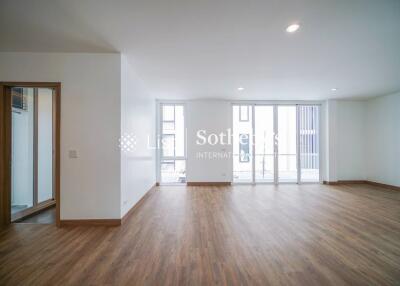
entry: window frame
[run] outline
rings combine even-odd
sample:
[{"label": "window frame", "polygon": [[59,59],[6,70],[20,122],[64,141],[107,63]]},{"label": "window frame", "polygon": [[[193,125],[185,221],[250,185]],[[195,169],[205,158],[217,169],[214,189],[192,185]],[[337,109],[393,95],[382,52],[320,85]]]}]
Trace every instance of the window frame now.
[{"label": "window frame", "polygon": [[[249,117],[249,110],[251,106],[249,105],[239,105],[239,122],[249,122],[250,118]],[[242,108],[244,108],[245,106],[246,110],[245,108],[247,116],[247,118],[245,119],[242,118]]]},{"label": "window frame", "polygon": [[[276,156],[279,152],[276,142],[274,143],[274,182],[256,182],[255,177],[255,154],[254,149],[252,154],[251,154],[253,162],[252,173],[253,178],[251,182],[236,182],[232,180],[232,184],[300,184],[304,183],[309,184],[318,183],[322,183],[322,175],[324,171],[322,161],[323,155],[323,132],[322,128],[323,112],[323,101],[232,101],[230,106],[248,106],[248,108],[252,108],[252,112],[253,122],[252,121],[253,128],[251,136],[254,136],[255,132],[254,110],[256,106],[273,106],[274,110],[274,133],[277,134],[278,120],[278,111],[277,113],[278,106],[296,106],[296,146],[296,159],[297,171],[298,173],[296,182],[279,182],[279,172],[278,159]],[[318,106],[317,116],[316,117],[319,122],[315,123],[318,134],[318,141],[317,145],[318,157],[319,176],[318,181],[301,181],[300,157],[299,148],[300,145],[298,141],[300,138],[300,134],[298,126],[299,122],[299,110],[301,106]],[[253,141],[253,150],[256,143],[254,137]],[[240,108],[239,111],[239,122],[243,122],[240,119]],[[232,179],[234,176],[234,169],[232,169]],[[240,153],[239,158],[240,160]]]},{"label": "window frame", "polygon": [[[162,178],[161,174],[163,161],[174,161],[174,166],[176,165],[176,161],[180,161],[181,160],[185,161],[185,175],[187,168],[187,144],[186,115],[186,105],[184,101],[157,100],[156,103],[156,140],[157,161],[156,168],[156,178],[157,184],[162,185],[178,185],[185,184],[177,182],[175,183],[162,182]],[[176,126],[175,119],[175,108],[174,111],[174,120],[163,120],[163,106],[167,105],[182,106],[183,108],[183,121],[184,129],[183,156],[177,156],[175,148],[176,146],[175,138],[175,134],[163,134],[163,122],[174,122],[174,126]],[[166,135],[168,136],[170,135],[174,135],[174,156],[164,156],[161,143],[162,138]]]}]

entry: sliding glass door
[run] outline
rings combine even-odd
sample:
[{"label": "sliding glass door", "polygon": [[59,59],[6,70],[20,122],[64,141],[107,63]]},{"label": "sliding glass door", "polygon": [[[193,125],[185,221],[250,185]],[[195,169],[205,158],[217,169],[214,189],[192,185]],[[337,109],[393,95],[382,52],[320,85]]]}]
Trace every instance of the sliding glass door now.
[{"label": "sliding glass door", "polygon": [[319,124],[319,106],[298,106],[299,137],[300,169],[301,171],[299,175],[302,182],[314,182],[319,181],[320,172],[319,171]]},{"label": "sliding glass door", "polygon": [[278,182],[297,182],[297,155],[296,148],[297,150],[296,127],[296,106],[277,106],[277,142],[277,148]]},{"label": "sliding glass door", "polygon": [[253,180],[253,142],[253,111],[252,106],[248,105],[242,105],[238,106],[233,106],[233,177],[235,182],[252,182]]},{"label": "sliding glass door", "polygon": [[186,183],[186,162],[185,139],[185,135],[184,104],[161,104],[160,117],[161,154],[160,155],[160,179],[162,183]]},{"label": "sliding glass door", "polygon": [[319,105],[246,105],[233,105],[233,181],[240,183],[280,183],[319,182]]},{"label": "sliding glass door", "polygon": [[255,144],[255,182],[268,182],[272,183],[275,179],[274,164],[274,152],[275,148],[274,143],[274,106],[254,106],[255,120],[254,132]]}]

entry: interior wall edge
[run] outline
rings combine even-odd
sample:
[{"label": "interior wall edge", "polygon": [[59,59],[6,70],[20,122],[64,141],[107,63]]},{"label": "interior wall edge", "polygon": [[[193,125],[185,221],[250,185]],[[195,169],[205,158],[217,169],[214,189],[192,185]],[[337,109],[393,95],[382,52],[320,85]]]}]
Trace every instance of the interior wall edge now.
[{"label": "interior wall edge", "polygon": [[160,184],[156,183],[153,183],[155,184],[143,195],[139,201],[135,204],[125,213],[121,219],[121,223],[123,223],[137,211],[144,202],[147,199],[156,191],[156,187]]}]

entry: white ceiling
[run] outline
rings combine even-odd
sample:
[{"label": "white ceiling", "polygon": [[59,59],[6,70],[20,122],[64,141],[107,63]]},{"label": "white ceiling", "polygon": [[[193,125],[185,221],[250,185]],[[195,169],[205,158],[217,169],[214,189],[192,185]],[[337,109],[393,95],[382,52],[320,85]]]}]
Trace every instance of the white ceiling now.
[{"label": "white ceiling", "polygon": [[[121,52],[126,54],[150,93],[159,98],[287,99],[316,99],[377,96],[400,90],[400,0],[182,0],[145,0],[141,1],[99,0],[46,1],[0,0],[0,51],[69,52]],[[285,33],[286,25],[299,21],[302,27],[296,34]],[[244,91],[238,92],[239,85],[245,87]],[[338,92],[331,92],[332,87],[338,87]]]}]

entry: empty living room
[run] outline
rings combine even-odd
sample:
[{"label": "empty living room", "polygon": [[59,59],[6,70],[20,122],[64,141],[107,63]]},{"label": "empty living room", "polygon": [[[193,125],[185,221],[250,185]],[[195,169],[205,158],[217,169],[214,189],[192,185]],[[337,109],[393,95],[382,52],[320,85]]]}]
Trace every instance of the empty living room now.
[{"label": "empty living room", "polygon": [[207,285],[292,285],[311,286],[400,285],[400,0],[394,0],[79,0],[0,0],[0,286],[51,285]]}]

